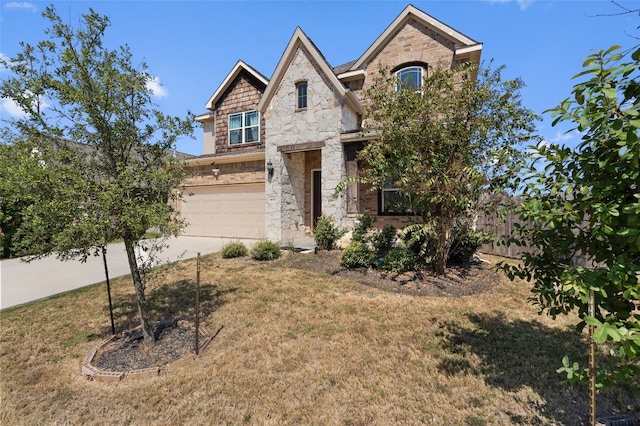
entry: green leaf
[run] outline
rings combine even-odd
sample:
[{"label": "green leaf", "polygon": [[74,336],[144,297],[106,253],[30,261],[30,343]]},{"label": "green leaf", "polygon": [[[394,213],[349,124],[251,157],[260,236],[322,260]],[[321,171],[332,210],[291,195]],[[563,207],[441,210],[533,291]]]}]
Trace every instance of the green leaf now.
[{"label": "green leaf", "polygon": [[600,321],[593,317],[587,316],[586,315],[583,319],[586,324],[591,326],[598,327],[602,326],[602,324]]},{"label": "green leaf", "polygon": [[597,330],[594,331],[593,338],[594,342],[598,344],[602,344],[607,341],[608,332],[607,328],[608,324],[605,324],[595,329]]}]

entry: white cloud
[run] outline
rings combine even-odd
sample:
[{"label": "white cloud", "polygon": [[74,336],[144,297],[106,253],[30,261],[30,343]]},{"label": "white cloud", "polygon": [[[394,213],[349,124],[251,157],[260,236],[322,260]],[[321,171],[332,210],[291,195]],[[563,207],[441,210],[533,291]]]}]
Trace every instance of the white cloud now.
[{"label": "white cloud", "polygon": [[569,132],[561,131],[557,131],[550,139],[551,142],[555,144],[565,145],[569,142],[573,141],[580,138],[580,133],[574,130]]},{"label": "white cloud", "polygon": [[152,93],[155,97],[159,98],[163,98],[168,96],[168,92],[160,82],[160,79],[157,77],[153,77],[147,81],[146,86]]},{"label": "white cloud", "polygon": [[[521,10],[525,10],[528,9],[535,0],[516,0],[516,2]],[[513,0],[486,0],[484,1],[488,1],[491,3],[509,3]]]},{"label": "white cloud", "polygon": [[0,72],[6,71],[8,70],[7,68],[1,61],[10,62],[10,58],[6,55],[1,52],[0,51]]},{"label": "white cloud", "polygon": [[25,10],[33,12],[37,12],[37,7],[35,4],[27,2],[7,2],[9,3],[5,3],[5,8],[10,9],[16,9]]},{"label": "white cloud", "polygon": [[12,99],[4,98],[0,98],[0,112],[3,116],[6,114],[13,118],[22,118],[27,115]]},{"label": "white cloud", "polygon": [[533,5],[534,0],[517,0],[517,2],[521,10],[526,10],[532,3]]}]

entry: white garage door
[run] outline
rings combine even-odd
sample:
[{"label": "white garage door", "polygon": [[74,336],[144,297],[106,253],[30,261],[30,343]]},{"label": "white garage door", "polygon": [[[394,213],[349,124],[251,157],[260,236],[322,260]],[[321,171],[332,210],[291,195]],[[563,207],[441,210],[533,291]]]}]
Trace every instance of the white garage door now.
[{"label": "white garage door", "polygon": [[[233,238],[264,238],[265,218],[265,203],[264,184],[256,185],[240,185],[198,188],[188,188],[182,203],[182,217],[188,222],[183,234],[197,236],[209,236]],[[188,193],[194,194],[189,197]]]}]

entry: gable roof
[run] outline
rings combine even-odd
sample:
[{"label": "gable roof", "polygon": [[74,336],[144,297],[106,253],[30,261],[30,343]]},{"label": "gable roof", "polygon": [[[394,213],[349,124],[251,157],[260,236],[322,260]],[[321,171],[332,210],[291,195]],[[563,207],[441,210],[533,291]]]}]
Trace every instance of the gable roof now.
[{"label": "gable roof", "polygon": [[333,70],[317,47],[314,44],[299,27],[297,27],[279,62],[269,83],[257,107],[261,114],[263,114],[276,91],[297,51],[300,47],[304,47],[320,70],[327,81],[332,87],[345,101],[348,106],[357,113],[364,114],[364,107],[358,98],[340,82]]},{"label": "gable roof", "polygon": [[[411,19],[413,19],[447,39],[454,43],[456,51],[456,55],[465,53],[476,52],[480,52],[482,48],[482,44],[468,37],[418,9],[412,5],[408,5],[364,53],[359,59],[352,63],[348,71],[354,71],[359,69],[375,57],[389,42],[394,37],[395,33]],[[340,69],[341,73],[346,73],[348,70]]]},{"label": "gable roof", "polygon": [[222,83],[207,102],[205,107],[210,110],[215,109],[215,104],[235,80],[241,72],[245,71],[255,78],[266,87],[270,81],[267,78],[250,66],[241,60],[239,60],[225,78]]}]

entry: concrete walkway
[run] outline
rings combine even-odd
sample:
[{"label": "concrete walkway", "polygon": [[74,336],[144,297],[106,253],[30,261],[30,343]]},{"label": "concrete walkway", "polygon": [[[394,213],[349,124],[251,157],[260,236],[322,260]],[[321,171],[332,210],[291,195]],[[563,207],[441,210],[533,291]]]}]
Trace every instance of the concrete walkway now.
[{"label": "concrete walkway", "polygon": [[[64,262],[53,257],[49,257],[28,263],[24,262],[19,259],[8,259],[0,261],[0,310],[99,282],[105,281],[105,276],[102,256],[89,258],[85,264],[78,261],[70,261]],[[165,249],[158,257],[163,263],[171,261],[195,258],[199,252],[203,255],[219,251],[223,245],[229,242],[239,240],[218,238],[182,236],[168,240],[169,248]],[[107,260],[110,278],[126,275],[130,273],[123,242],[107,246]],[[249,247],[257,240],[240,240]]]}]

